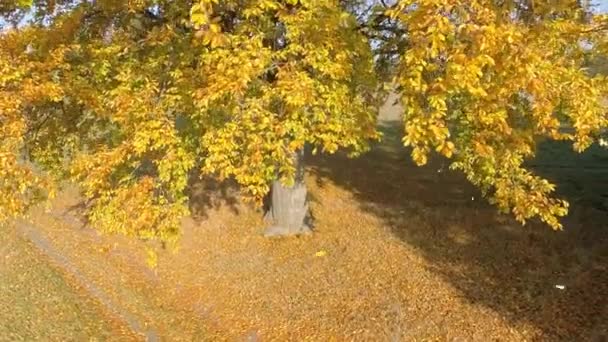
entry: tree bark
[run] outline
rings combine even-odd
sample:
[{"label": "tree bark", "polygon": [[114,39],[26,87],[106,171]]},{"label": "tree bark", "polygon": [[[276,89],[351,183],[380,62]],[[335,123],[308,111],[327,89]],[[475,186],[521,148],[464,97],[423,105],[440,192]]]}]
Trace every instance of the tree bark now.
[{"label": "tree bark", "polygon": [[269,225],[265,232],[265,236],[270,237],[275,237],[299,235],[311,233],[311,218],[308,205],[307,193],[306,186],[304,182],[304,149],[297,151],[294,155],[294,165],[296,169],[293,186],[286,186],[278,179],[273,182],[270,195],[269,194],[270,205],[266,214],[266,219]]}]

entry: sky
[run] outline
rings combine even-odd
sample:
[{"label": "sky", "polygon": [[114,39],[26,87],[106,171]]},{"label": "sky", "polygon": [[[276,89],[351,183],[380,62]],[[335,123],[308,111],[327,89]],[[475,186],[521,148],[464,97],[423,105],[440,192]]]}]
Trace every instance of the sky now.
[{"label": "sky", "polygon": [[596,5],[596,10],[601,13],[608,13],[608,0],[594,0],[592,3]]}]

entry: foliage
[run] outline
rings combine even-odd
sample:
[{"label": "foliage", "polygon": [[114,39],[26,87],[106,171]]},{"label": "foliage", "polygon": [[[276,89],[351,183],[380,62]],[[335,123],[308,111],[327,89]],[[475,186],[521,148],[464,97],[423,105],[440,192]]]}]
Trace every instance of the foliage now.
[{"label": "foliage", "polygon": [[103,230],[174,243],[180,217],[188,213],[186,189],[191,176],[202,173],[235,178],[249,197],[259,200],[269,189],[269,182],[279,177],[290,183],[294,170],[292,154],[306,145],[330,153],[345,147],[354,157],[368,149],[368,141],[380,137],[374,126],[380,86],[392,76],[400,91],[406,110],[404,144],[412,146],[412,158],[423,165],[432,149],[454,160],[452,167],[461,170],[503,210],[511,210],[520,221],[536,216],[558,229],[558,218],[566,213],[567,203],[552,197],[553,185],[522,167],[523,160],[533,156],[538,139],[571,140],[579,152],[589,146],[608,122],[601,101],[607,86],[603,75],[591,77],[584,69],[586,59],[606,51],[606,17],[592,14],[575,0],[541,1],[438,0],[385,2],[321,0],[197,0],[135,0],[131,1],[29,0],[0,6],[5,25],[0,41],[0,219],[24,213],[34,202],[53,195],[57,183],[76,180],[89,202],[91,222]]},{"label": "foliage", "polygon": [[545,138],[573,141],[575,150],[580,152],[586,149],[608,121],[603,101],[608,85],[604,76],[590,77],[584,66],[589,55],[601,52],[606,43],[606,17],[592,16],[587,8],[572,0],[550,1],[516,1],[496,2],[480,0],[452,1],[401,1],[388,12],[407,26],[409,48],[403,54],[396,79],[403,90],[402,102],[406,108],[406,129],[405,144],[413,146],[412,157],[419,164],[425,164],[429,152],[433,149],[447,157],[454,157],[452,168],[464,171],[470,181],[479,186],[502,211],[512,211],[519,222],[537,216],[554,228],[562,227],[557,218],[567,213],[567,202],[551,197],[555,186],[522,167],[524,160],[534,155],[537,141]]},{"label": "foliage", "polygon": [[29,206],[32,189],[47,189],[46,183],[31,182],[29,165],[17,162],[20,158],[35,161],[54,181],[77,180],[89,201],[91,222],[106,231],[171,242],[176,238],[180,217],[187,213],[186,187],[190,176],[200,172],[235,178],[251,198],[260,199],[268,190],[268,184],[279,175],[289,182],[294,170],[291,154],[307,144],[331,153],[343,146],[355,155],[365,150],[369,139],[376,138],[373,57],[366,37],[354,29],[357,21],[333,1],[321,1],[296,6],[275,1],[202,1],[191,8],[188,1],[105,1],[92,3],[76,1],[56,1],[51,11],[48,3],[34,2],[32,24],[2,34],[2,120],[11,124],[2,126],[2,160],[10,159],[2,166],[3,194],[22,194],[8,197],[10,204],[0,206],[4,217],[22,212]]}]

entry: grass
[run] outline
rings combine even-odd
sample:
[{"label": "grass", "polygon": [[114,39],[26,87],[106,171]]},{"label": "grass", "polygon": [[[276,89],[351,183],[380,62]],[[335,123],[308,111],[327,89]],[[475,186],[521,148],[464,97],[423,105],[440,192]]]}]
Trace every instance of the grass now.
[{"label": "grass", "polygon": [[75,340],[84,341],[94,337],[104,340],[117,335],[116,324],[100,311],[97,304],[66,281],[63,274],[57,270],[28,242],[18,235],[14,228],[4,226],[0,231],[0,341],[60,341]]}]

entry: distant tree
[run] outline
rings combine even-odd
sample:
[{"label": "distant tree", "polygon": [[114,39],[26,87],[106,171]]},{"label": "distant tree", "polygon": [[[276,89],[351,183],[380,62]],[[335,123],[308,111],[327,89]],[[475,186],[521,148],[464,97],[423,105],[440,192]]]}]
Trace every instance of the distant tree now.
[{"label": "distant tree", "polygon": [[[583,67],[590,56],[606,52],[607,19],[590,11],[589,5],[573,0],[529,1],[454,0],[396,1],[280,0],[95,0],[22,0],[0,5],[4,25],[0,43],[0,219],[24,213],[31,204],[54,194],[56,185],[68,180],[77,183],[90,204],[89,219],[102,230],[171,242],[178,236],[179,219],[188,212],[186,189],[193,172],[236,179],[246,196],[259,201],[271,191],[270,235],[300,234],[309,230],[303,171],[303,148],[330,153],[345,149],[354,157],[367,150],[369,141],[379,138],[375,122],[383,84],[397,85],[404,106],[405,144],[412,147],[412,159],[422,166],[433,150],[453,160],[452,167],[461,170],[503,211],[511,211],[520,222],[536,216],[557,229],[568,204],[552,196],[554,185],[521,167],[524,159],[532,157],[539,137],[572,141],[577,152],[586,149],[608,121],[603,101],[608,85],[603,75],[590,76]],[[573,127],[575,132],[563,132],[563,126]]]}]

